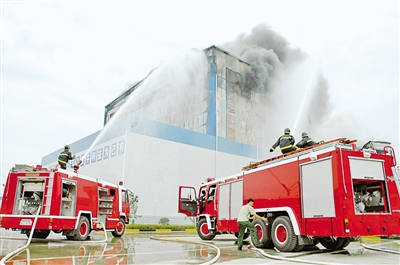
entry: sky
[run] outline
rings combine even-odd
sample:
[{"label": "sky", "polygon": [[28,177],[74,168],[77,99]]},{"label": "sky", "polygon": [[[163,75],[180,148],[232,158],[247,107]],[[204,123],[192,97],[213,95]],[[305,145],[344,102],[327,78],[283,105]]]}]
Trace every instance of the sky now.
[{"label": "sky", "polygon": [[362,140],[380,140],[392,142],[400,158],[399,137],[399,1],[219,1],[1,1],[1,177],[4,182],[11,167],[16,164],[36,165],[41,163],[42,157],[104,128],[104,107],[127,89],[145,77],[153,69],[181,54],[194,49],[204,49],[212,45],[227,47],[240,36],[251,35],[253,29],[260,25],[265,25],[283,37],[293,50],[300,49],[311,62],[307,74],[315,67],[323,77],[331,107],[330,118],[324,129],[333,131],[338,125],[345,126]]}]

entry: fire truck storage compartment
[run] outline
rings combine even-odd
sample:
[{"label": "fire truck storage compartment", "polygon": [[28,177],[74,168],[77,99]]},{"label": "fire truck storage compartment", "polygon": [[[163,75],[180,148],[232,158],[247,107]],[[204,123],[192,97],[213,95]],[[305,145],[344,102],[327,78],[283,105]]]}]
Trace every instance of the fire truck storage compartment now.
[{"label": "fire truck storage compartment", "polygon": [[99,188],[99,214],[102,215],[108,215],[112,213],[113,203],[115,193],[116,192],[114,190],[110,190],[114,192],[110,192],[113,193],[114,193],[112,196],[112,194],[108,195],[108,189],[104,188]]},{"label": "fire truck storage compartment", "polygon": [[332,162],[332,158],[327,158],[325,159],[307,163],[301,165],[301,174],[302,200],[303,218],[335,217],[335,208],[333,183]]},{"label": "fire truck storage compartment", "polygon": [[350,170],[351,172],[354,196],[355,212],[358,213],[390,212],[388,202],[383,161],[355,158],[350,158]]},{"label": "fire truck storage compartment", "polygon": [[18,178],[18,185],[15,202],[13,214],[22,215],[35,215],[38,209],[38,207],[42,205],[45,183],[45,178]]},{"label": "fire truck storage compartment", "polygon": [[75,212],[76,196],[76,182],[71,180],[67,180],[63,179],[62,184],[62,190],[61,209],[61,216],[74,216]]},{"label": "fire truck storage compartment", "polygon": [[218,211],[219,220],[232,220],[237,219],[240,209],[243,204],[243,182],[241,179],[240,181],[232,182],[225,184],[221,184],[219,187],[219,193],[218,200],[219,204]]}]

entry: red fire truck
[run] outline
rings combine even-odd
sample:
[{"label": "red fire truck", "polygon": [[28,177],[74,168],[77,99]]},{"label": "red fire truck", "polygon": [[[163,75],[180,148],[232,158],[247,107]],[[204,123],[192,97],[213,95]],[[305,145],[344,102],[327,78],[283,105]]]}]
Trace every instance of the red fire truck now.
[{"label": "red fire truck", "polygon": [[[250,198],[254,199],[254,209],[258,215],[267,217],[267,222],[257,219],[252,222],[257,229],[259,239],[264,248],[275,247],[281,251],[300,251],[305,246],[321,243],[326,249],[337,249],[345,247],[356,237],[376,235],[387,236],[400,235],[400,209],[399,186],[395,172],[396,160],[393,148],[386,142],[371,141],[358,150],[353,141],[340,138],[245,166],[239,174],[219,179],[209,179],[200,187],[197,197],[195,187],[188,186],[179,186],[178,212],[196,218],[198,236],[204,240],[212,240],[218,233],[238,233],[237,219],[240,208]],[[207,194],[204,200],[195,200],[203,191]]]},{"label": "red fire truck", "polygon": [[32,238],[47,238],[50,232],[63,233],[68,239],[81,241],[86,240],[91,231],[103,229],[112,230],[113,237],[121,237],[125,231],[125,224],[129,222],[129,215],[130,211],[128,191],[121,183],[117,185],[82,175],[77,172],[79,167],[75,167],[74,172],[57,168],[49,170],[39,165],[35,167],[17,164],[10,170],[5,186],[0,212],[0,228],[19,230],[24,234],[30,235],[31,230],[34,229]]}]

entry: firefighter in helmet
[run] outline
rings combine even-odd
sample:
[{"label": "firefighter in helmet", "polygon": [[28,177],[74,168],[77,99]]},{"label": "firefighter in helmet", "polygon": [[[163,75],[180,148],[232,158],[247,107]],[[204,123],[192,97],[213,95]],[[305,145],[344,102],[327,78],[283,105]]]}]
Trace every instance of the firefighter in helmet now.
[{"label": "firefighter in helmet", "polygon": [[285,134],[278,138],[278,139],[275,143],[270,149],[270,153],[271,151],[272,153],[279,144],[280,149],[283,155],[284,154],[293,151],[297,150],[297,146],[295,144],[295,138],[291,135],[290,134],[290,130],[289,128],[285,128],[284,133]]},{"label": "firefighter in helmet", "polygon": [[58,158],[58,162],[60,166],[62,169],[66,169],[67,168],[67,164],[69,160],[75,159],[75,155],[71,155],[70,148],[69,144],[68,146],[67,144],[64,149],[65,150],[61,152]]},{"label": "firefighter in helmet", "polygon": [[311,138],[310,138],[306,132],[303,132],[302,135],[302,140],[295,145],[299,148],[303,148],[311,146],[316,144],[316,142]]},{"label": "firefighter in helmet", "polygon": [[191,201],[197,202],[198,200],[200,208],[200,213],[204,210],[205,206],[206,192],[205,190],[202,190],[200,197],[196,198],[195,198],[192,200]]}]

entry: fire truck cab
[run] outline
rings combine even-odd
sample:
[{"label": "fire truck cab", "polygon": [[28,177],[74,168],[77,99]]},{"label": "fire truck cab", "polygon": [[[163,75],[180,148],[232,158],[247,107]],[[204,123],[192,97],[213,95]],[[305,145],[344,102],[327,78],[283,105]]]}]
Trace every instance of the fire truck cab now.
[{"label": "fire truck cab", "polygon": [[47,238],[50,232],[61,233],[71,240],[85,241],[92,230],[110,229],[115,237],[120,237],[124,234],[125,226],[129,221],[129,215],[130,211],[128,190],[123,186],[88,177],[71,171],[60,169],[49,170],[38,165],[36,167],[18,164],[10,170],[5,186],[0,212],[0,228],[19,230],[28,236],[33,228],[33,238]]},{"label": "fire truck cab", "polygon": [[251,198],[255,201],[253,206],[258,215],[267,217],[267,223],[258,219],[252,221],[258,232],[258,237],[264,248],[275,247],[281,251],[300,251],[307,245],[321,244],[328,249],[337,249],[345,247],[356,237],[377,235],[386,236],[400,235],[400,209],[399,186],[395,172],[396,160],[393,148],[387,142],[370,142],[358,151],[353,141],[341,138],[319,144],[245,166],[239,174],[218,179],[208,179],[200,188],[198,195],[204,190],[206,195],[204,200],[196,200],[196,188],[188,186],[180,186],[178,194],[178,212],[195,218],[198,236],[204,240],[212,240],[218,233],[234,233],[237,237],[238,231],[237,218],[241,207]]}]

